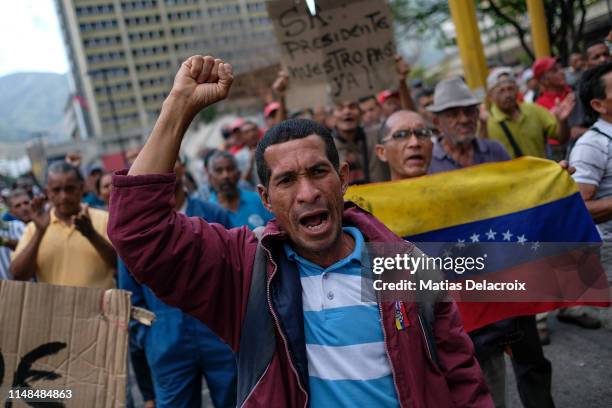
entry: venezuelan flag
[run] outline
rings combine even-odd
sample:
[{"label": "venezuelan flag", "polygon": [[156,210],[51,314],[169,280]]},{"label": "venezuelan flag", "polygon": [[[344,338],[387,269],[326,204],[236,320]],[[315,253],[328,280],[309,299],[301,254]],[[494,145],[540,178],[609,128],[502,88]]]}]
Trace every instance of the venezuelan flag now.
[{"label": "venezuelan flag", "polygon": [[[515,243],[517,248],[526,244],[537,254],[537,247],[548,243],[598,243],[602,241],[571,176],[557,164],[548,160],[526,157],[510,161],[479,165],[464,169],[400,181],[356,186],[350,187],[344,197],[369,211],[399,236],[416,243],[453,243],[459,246],[475,243]],[[588,280],[583,276],[585,268],[575,261],[576,255],[570,245],[565,253],[553,254],[554,261],[538,262],[538,254],[528,259],[506,254],[489,263],[490,267],[480,273],[480,277],[499,276],[537,281],[539,285],[555,285],[576,286],[578,291],[586,291],[599,302],[524,301],[487,303],[463,302],[459,304],[466,330],[470,331],[508,317],[533,314],[576,304],[608,305],[609,293],[606,279],[598,259],[595,264],[589,262]],[[589,287],[583,287],[587,281]]]}]

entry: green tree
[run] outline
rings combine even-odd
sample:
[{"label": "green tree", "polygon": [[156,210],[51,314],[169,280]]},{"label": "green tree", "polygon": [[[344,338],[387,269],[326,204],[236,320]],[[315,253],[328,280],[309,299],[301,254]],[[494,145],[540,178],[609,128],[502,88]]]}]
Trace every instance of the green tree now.
[{"label": "green tree", "polygon": [[[553,53],[559,57],[563,62],[567,62],[570,53],[580,51],[583,45],[582,38],[585,26],[586,8],[598,0],[543,0],[547,22],[547,27]],[[409,38],[426,34],[436,36],[444,45],[452,44],[454,39],[447,38],[442,30],[442,24],[450,19],[450,12],[447,0],[392,0],[391,5],[394,16],[401,34]],[[479,21],[486,16],[491,20],[496,27],[502,29],[510,27],[518,38],[525,53],[533,61],[534,53],[526,37],[530,31],[529,20],[527,14],[526,0],[475,0]]]}]

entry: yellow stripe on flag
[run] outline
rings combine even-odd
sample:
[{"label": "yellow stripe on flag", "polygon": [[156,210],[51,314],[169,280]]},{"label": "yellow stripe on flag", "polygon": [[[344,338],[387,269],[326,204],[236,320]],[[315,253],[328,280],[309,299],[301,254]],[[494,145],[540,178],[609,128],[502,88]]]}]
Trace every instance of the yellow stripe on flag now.
[{"label": "yellow stripe on flag", "polygon": [[577,188],[569,174],[553,161],[529,157],[509,161],[484,164],[454,171],[400,181],[352,186],[346,192],[345,199],[352,201],[369,211],[379,219],[396,234],[402,237],[509,214],[562,199],[577,192]]}]

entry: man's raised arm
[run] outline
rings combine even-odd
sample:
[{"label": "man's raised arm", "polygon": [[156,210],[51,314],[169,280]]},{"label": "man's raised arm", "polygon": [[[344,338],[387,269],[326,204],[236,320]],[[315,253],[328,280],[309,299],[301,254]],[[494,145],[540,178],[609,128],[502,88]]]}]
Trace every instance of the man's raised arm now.
[{"label": "man's raised arm", "polygon": [[200,110],[226,97],[232,81],[231,66],[211,57],[194,56],[183,63],[176,76],[172,91],[164,103],[160,116],[151,135],[127,175],[123,171],[114,175],[109,210],[108,234],[118,254],[136,279],[151,288],[162,301],[191,314],[203,322],[235,349],[237,348],[245,300],[249,290],[251,269],[257,241],[247,228],[228,230],[218,224],[210,224],[197,217],[190,218],[174,210],[175,175],[173,170],[183,136],[191,121]]},{"label": "man's raised arm", "polygon": [[198,56],[191,57],[182,64],[175,78],[171,92],[163,104],[160,115],[149,138],[130,169],[128,175],[137,175],[172,172],[178,155],[182,139],[187,129],[194,118],[201,110],[227,97],[233,79],[231,65],[225,63],[221,60],[208,56]]}]

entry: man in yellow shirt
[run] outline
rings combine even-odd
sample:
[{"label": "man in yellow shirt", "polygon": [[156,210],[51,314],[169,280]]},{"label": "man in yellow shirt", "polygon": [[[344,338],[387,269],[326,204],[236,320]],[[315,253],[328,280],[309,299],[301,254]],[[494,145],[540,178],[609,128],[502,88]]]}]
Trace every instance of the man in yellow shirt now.
[{"label": "man in yellow shirt", "polygon": [[546,158],[546,138],[552,138],[563,143],[567,140],[570,131],[566,123],[573,106],[570,100],[561,102],[556,108],[553,113],[538,105],[530,103],[521,103],[517,101],[518,88],[511,68],[495,68],[490,74],[487,80],[487,86],[489,90],[489,95],[492,103],[491,112],[487,121],[487,128],[489,137],[502,143],[513,159],[522,156],[532,156]]},{"label": "man in yellow shirt", "polygon": [[115,286],[114,277],[116,270],[116,254],[106,235],[108,215],[106,211],[88,208],[80,203],[83,191],[84,181],[78,169],[65,162],[55,162],[48,168],[46,193],[52,205],[50,209],[45,207],[45,197],[37,197],[32,202],[32,221],[28,225],[14,252],[10,271],[16,280],[26,280],[35,275],[37,281],[58,285],[104,288],[111,288]]}]

